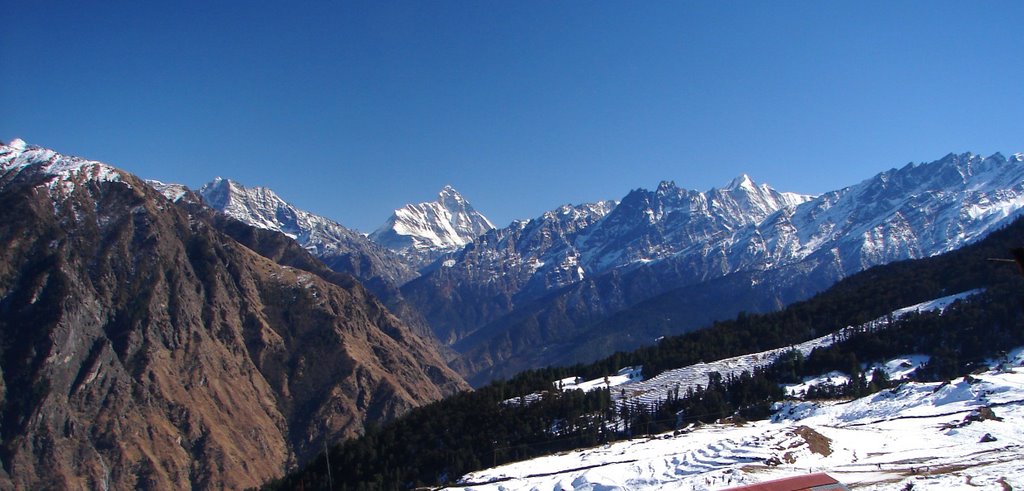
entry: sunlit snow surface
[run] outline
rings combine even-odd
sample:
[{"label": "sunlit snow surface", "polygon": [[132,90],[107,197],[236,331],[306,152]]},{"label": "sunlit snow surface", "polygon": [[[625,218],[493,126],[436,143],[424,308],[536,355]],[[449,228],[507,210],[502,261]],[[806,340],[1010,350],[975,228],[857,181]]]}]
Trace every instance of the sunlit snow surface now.
[{"label": "sunlit snow surface", "polygon": [[[743,425],[707,425],[677,436],[670,433],[511,464],[469,474],[456,489],[487,490],[557,490],[680,489],[709,490],[822,471],[857,489],[898,490],[913,482],[914,489],[1003,489],[1001,481],[1017,490],[1024,486],[1024,373],[1019,355],[1011,368],[991,371],[945,385],[937,383],[906,383],[897,388],[845,403],[820,404],[805,402],[779,404],[775,419]],[[1001,419],[964,423],[967,416],[987,406]],[[987,433],[996,440],[981,442]]]}]

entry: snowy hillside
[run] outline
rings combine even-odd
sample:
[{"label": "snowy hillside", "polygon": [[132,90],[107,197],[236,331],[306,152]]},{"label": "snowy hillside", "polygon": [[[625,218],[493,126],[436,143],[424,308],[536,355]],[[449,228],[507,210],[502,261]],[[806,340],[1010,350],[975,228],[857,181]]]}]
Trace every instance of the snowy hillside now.
[{"label": "snowy hillside", "polygon": [[[653,404],[665,400],[671,393],[678,392],[684,393],[688,390],[707,385],[709,374],[716,373],[724,379],[770,365],[783,355],[794,350],[807,357],[814,349],[829,346],[855,332],[881,330],[889,327],[891,323],[913,313],[936,311],[941,312],[955,302],[979,294],[982,290],[971,290],[899,309],[887,315],[858,326],[850,326],[837,332],[806,341],[796,345],[668,370],[654,377],[644,380],[643,367],[627,367],[612,375],[590,380],[582,380],[572,377],[553,382],[553,388],[565,391],[580,390],[587,392],[599,389],[612,389],[610,395],[617,405]],[[506,403],[528,402],[539,398],[541,394],[532,394],[520,399],[509,399]],[[896,374],[897,379],[907,374],[897,366],[887,368],[887,372]],[[791,388],[794,393],[816,382],[809,381],[801,387]],[[838,378],[844,375],[827,374],[828,377]]]},{"label": "snowy hillside", "polygon": [[1024,348],[1009,354],[1009,364],[946,384],[907,382],[895,388],[848,402],[791,402],[776,404],[774,419],[744,424],[716,424],[683,428],[679,431],[505,465],[464,476],[456,489],[479,490],[606,490],[653,489],[711,490],[822,471],[856,489],[901,490],[912,484],[914,490],[977,487],[985,489],[1020,489],[1024,484],[1024,367]]},{"label": "snowy hillside", "polygon": [[[1020,460],[1024,434],[1024,368],[1014,368],[1007,371],[992,371],[947,385],[912,383],[846,403],[804,403],[779,405],[775,419],[742,425],[716,424],[527,461],[465,475],[459,489],[486,490],[550,490],[679,489],[708,490],[822,471],[857,489],[900,490],[911,482],[915,489],[954,489],[969,485],[997,490],[1003,481],[1014,488],[1024,485],[1024,460]],[[1022,363],[1019,354],[1014,364]]]},{"label": "snowy hillside", "polygon": [[[796,400],[775,404],[773,419],[748,424],[682,425],[680,431],[520,462],[466,475],[458,489],[487,490],[546,489],[714,489],[821,471],[860,489],[903,489],[909,481],[918,489],[951,489],[968,482],[981,486],[998,486],[1004,477],[1011,486],[1020,484],[1024,463],[1015,463],[1024,442],[1024,363],[1024,347],[992,363],[989,372],[947,384],[905,382],[897,387],[854,401],[821,403]],[[671,392],[706,385],[712,373],[727,377],[767,365],[793,348],[807,355],[815,348],[828,346],[851,332],[886,329],[895,320],[916,312],[943,311],[955,302],[981,293],[975,290],[906,307],[870,322],[789,347],[670,370],[644,381],[639,367],[628,367],[610,376],[582,382],[572,377],[554,382],[554,388],[565,390],[609,388],[617,406],[664,402]],[[924,356],[907,355],[865,368],[884,370],[891,380],[902,380],[928,359]],[[791,397],[799,397],[811,385],[825,382],[844,383],[847,375],[836,372],[806,379],[803,384],[786,387]],[[535,395],[509,400],[505,404],[529,404],[541,396]]]}]

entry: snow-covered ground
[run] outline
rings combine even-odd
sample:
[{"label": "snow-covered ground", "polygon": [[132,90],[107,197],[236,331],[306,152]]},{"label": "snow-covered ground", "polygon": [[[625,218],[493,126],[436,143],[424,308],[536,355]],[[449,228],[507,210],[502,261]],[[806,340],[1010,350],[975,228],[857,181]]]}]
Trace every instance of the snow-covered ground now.
[{"label": "snow-covered ground", "polygon": [[642,367],[626,367],[619,370],[615,375],[611,375],[601,378],[583,381],[573,377],[559,380],[554,383],[555,387],[565,391],[576,390],[581,390],[588,392],[600,388],[608,388],[617,387],[642,380]]},{"label": "snow-covered ground", "polygon": [[651,489],[710,490],[815,472],[826,472],[855,489],[904,490],[909,483],[916,489],[1022,489],[1024,483],[1024,370],[1024,349],[1011,352],[1011,365],[948,383],[906,383],[894,389],[844,403],[781,402],[773,419],[738,426],[726,424],[705,425],[677,434],[669,433],[510,464],[465,475],[456,490],[588,490]]},{"label": "snow-covered ground", "polygon": [[[906,382],[896,388],[846,403],[789,402],[778,404],[773,419],[741,425],[714,424],[535,459],[467,474],[455,490],[591,490],[678,489],[710,490],[823,471],[856,489],[901,490],[912,484],[914,490],[975,488],[1001,490],[1024,488],[1024,348],[1018,348],[1004,360],[991,360],[992,370],[947,384]],[[814,347],[831,345],[837,337],[829,335],[790,347],[671,370],[648,380],[640,380],[640,371],[632,367],[606,379],[581,381],[571,378],[555,382],[556,387],[587,390],[610,386],[618,404],[662,401],[670,391],[707,383],[709,372],[718,372],[724,377],[771,363],[784,352],[795,348],[807,355]],[[889,320],[917,311],[943,310],[955,301],[979,293],[971,291],[908,307],[853,329],[888,327]],[[892,380],[902,379],[928,359],[921,355],[906,355],[872,367],[883,368]],[[803,384],[787,387],[789,394],[798,395],[816,382],[846,383],[848,375],[836,372],[805,380]]]},{"label": "snow-covered ground", "polygon": [[[862,368],[869,378],[876,368],[884,371],[890,380],[897,381],[909,376],[917,369],[929,361],[930,357],[926,355],[909,355],[889,360],[885,363],[868,365],[862,364]],[[838,371],[834,371],[820,376],[806,378],[801,384],[792,384],[784,386],[788,397],[803,398],[811,387],[823,384],[838,386],[844,385],[850,381],[850,375]]]}]

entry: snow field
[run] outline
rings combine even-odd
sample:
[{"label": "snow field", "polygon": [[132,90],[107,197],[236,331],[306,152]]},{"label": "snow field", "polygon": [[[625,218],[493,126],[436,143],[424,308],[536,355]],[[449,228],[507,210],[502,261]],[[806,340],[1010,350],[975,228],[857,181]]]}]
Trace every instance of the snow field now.
[{"label": "snow field", "polygon": [[475,490],[616,490],[677,489],[710,490],[814,472],[826,472],[855,489],[901,490],[911,483],[914,490],[975,488],[1001,490],[1004,484],[1018,490],[1024,483],[1024,369],[1016,367],[959,379],[949,383],[906,383],[896,388],[844,403],[787,402],[778,405],[774,419],[739,426],[720,424],[702,426],[684,434],[667,434],[621,442],[511,464],[469,474],[456,489]]}]

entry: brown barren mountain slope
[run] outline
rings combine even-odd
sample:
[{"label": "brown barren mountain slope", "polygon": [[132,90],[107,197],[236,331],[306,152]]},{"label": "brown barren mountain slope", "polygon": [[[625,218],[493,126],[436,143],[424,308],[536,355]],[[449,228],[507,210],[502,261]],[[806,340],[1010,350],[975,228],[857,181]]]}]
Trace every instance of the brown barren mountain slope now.
[{"label": "brown barren mountain slope", "polygon": [[346,285],[270,261],[216,230],[208,219],[176,206],[135,176],[98,164],[15,143],[0,146],[0,456],[0,487],[26,489],[235,489],[258,485],[313,456],[325,443],[359,433],[366,423],[383,420],[466,387],[427,342],[409,330],[356,282]]}]

